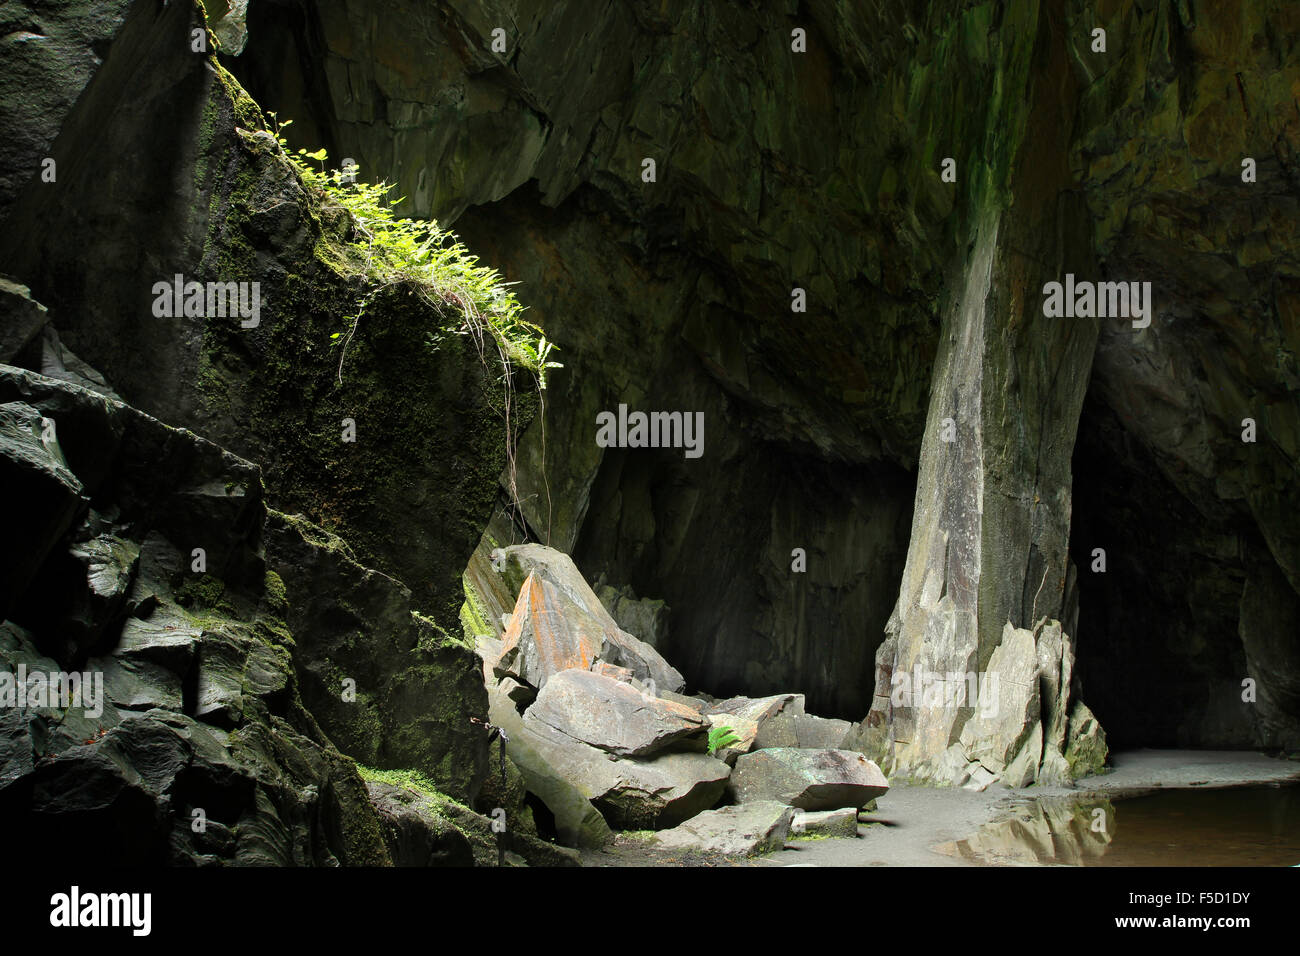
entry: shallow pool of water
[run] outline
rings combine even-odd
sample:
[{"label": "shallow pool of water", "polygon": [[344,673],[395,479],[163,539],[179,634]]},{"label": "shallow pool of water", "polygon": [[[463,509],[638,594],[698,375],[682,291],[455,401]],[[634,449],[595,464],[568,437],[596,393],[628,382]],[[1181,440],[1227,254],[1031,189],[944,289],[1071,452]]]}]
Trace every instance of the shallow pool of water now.
[{"label": "shallow pool of water", "polygon": [[1288,866],[1300,864],[1300,787],[1292,785],[1208,790],[1175,790],[1115,801],[1112,838],[1101,855],[1087,863],[1105,866],[1175,865],[1184,866]]},{"label": "shallow pool of water", "polygon": [[1221,789],[1177,789],[1128,798],[1044,798],[1017,805],[1010,817],[988,825],[968,839],[957,843],[960,855],[977,862],[997,864],[1061,864],[1091,866],[1291,866],[1300,864],[1300,786],[1291,784]]}]

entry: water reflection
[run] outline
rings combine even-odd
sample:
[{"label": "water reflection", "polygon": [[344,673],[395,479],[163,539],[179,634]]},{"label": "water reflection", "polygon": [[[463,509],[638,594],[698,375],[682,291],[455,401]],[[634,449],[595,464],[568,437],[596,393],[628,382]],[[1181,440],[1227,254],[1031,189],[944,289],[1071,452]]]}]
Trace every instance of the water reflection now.
[{"label": "water reflection", "polygon": [[1288,866],[1300,864],[1300,788],[1292,784],[1215,790],[1179,789],[1117,800],[1099,796],[1038,798],[1016,805],[1008,817],[986,825],[970,838],[943,846],[941,851],[983,864],[1016,865],[1147,866]]}]

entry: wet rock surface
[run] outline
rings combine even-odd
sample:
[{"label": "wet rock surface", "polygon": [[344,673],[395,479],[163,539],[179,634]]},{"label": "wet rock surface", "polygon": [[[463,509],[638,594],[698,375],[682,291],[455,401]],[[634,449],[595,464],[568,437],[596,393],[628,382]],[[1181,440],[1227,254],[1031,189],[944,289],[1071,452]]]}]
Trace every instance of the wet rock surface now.
[{"label": "wet rock surface", "polygon": [[[16,603],[19,619],[0,625],[0,657],[7,690],[0,813],[26,822],[14,838],[49,852],[65,845],[119,864],[376,865],[389,860],[355,766],[335,749],[301,702],[291,663],[293,640],[267,592],[259,548],[261,521],[260,476],[255,467],[190,434],[84,389],[11,367],[0,366],[0,392],[30,425],[51,420],[62,445],[5,444],[4,467],[29,467],[38,448],[48,471],[59,447],[58,467],[87,494],[70,493],[71,515],[45,555],[25,555],[35,572]],[[104,527],[103,512],[118,516],[112,531],[82,541],[78,528]],[[195,571],[189,552],[198,541],[206,545],[207,571]],[[6,561],[32,542],[6,536]],[[43,600],[58,593],[76,595],[80,603]],[[49,515],[63,513],[34,497]]]}]

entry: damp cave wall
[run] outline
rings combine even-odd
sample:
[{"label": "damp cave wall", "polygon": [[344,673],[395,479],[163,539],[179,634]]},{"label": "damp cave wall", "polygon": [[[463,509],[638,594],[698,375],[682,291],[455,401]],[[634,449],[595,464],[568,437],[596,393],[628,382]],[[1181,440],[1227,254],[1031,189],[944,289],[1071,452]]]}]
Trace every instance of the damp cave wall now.
[{"label": "damp cave wall", "polygon": [[[852,4],[556,6],[326,2],[253,4],[247,49],[230,66],[259,100],[295,120],[296,145],[323,146],[396,183],[409,211],[448,223],[519,287],[562,351],[542,427],[524,437],[519,478],[530,533],[572,552],[585,573],[666,601],[673,610],[668,652],[695,686],[717,693],[804,690],[813,709],[858,719],[871,699],[874,657],[899,594],[942,317],[969,262],[976,214],[991,207],[1058,206],[1022,229],[1069,233],[1088,248],[1095,280],[1152,280],[1157,310],[1151,329],[1101,322],[1094,359],[1073,369],[1088,385],[1073,441],[1050,452],[1072,462],[1073,492],[1054,504],[1078,573],[1080,672],[1102,722],[1127,743],[1245,746],[1294,740],[1296,641],[1297,299],[1295,289],[1296,14],[1288,4],[1128,3],[947,3],[868,10]],[[594,447],[594,416],[618,406],[706,413],[705,457]],[[1055,76],[1065,120],[1015,136],[1005,106]],[[1270,702],[1251,710],[1240,704],[1240,680],[1253,673]],[[993,311],[991,335],[1015,336],[1007,308]],[[1093,576],[1091,549],[1108,546],[1108,577]],[[1065,163],[1055,182],[1014,168]],[[1258,420],[1259,442],[1240,442],[1241,418]],[[790,30],[807,29],[808,53],[790,53]],[[808,313],[789,311],[792,288],[808,291]],[[506,24],[506,53],[490,52],[492,28]],[[790,573],[794,547],[808,550],[808,573]],[[957,159],[957,184],[940,181],[942,157]],[[1241,157],[1256,158],[1258,181],[1241,183]],[[657,182],[640,181],[642,158],[657,160]],[[1107,29],[1107,52],[1090,49],[1095,26]],[[1043,569],[1026,567],[1024,587],[1033,592]]]}]

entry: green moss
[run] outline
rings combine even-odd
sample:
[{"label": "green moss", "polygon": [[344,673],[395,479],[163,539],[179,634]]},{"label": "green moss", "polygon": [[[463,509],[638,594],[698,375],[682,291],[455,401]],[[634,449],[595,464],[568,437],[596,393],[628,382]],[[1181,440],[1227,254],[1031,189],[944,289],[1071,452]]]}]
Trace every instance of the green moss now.
[{"label": "green moss", "polygon": [[188,609],[211,609],[217,607],[225,591],[225,584],[221,579],[209,574],[184,575],[181,581],[173,590],[174,597],[181,606]]},{"label": "green moss", "polygon": [[480,635],[496,635],[497,627],[488,621],[486,609],[470,584],[466,576],[462,574],[462,585],[465,598],[460,610],[459,618],[464,641],[471,647],[476,646],[476,638]]},{"label": "green moss", "polygon": [[275,571],[267,570],[265,577],[265,594],[268,605],[273,611],[282,615],[288,608],[287,592],[283,580]]},{"label": "green moss", "polygon": [[464,636],[458,636],[456,632],[449,631],[432,618],[417,611],[412,611],[411,615],[417,629],[418,637],[417,648],[422,651],[429,651],[449,645],[474,649],[474,643]]},{"label": "green moss", "polygon": [[432,781],[420,771],[410,769],[388,770],[377,769],[358,764],[358,770],[364,780],[402,787],[416,791],[439,802],[451,799],[440,793]]}]

